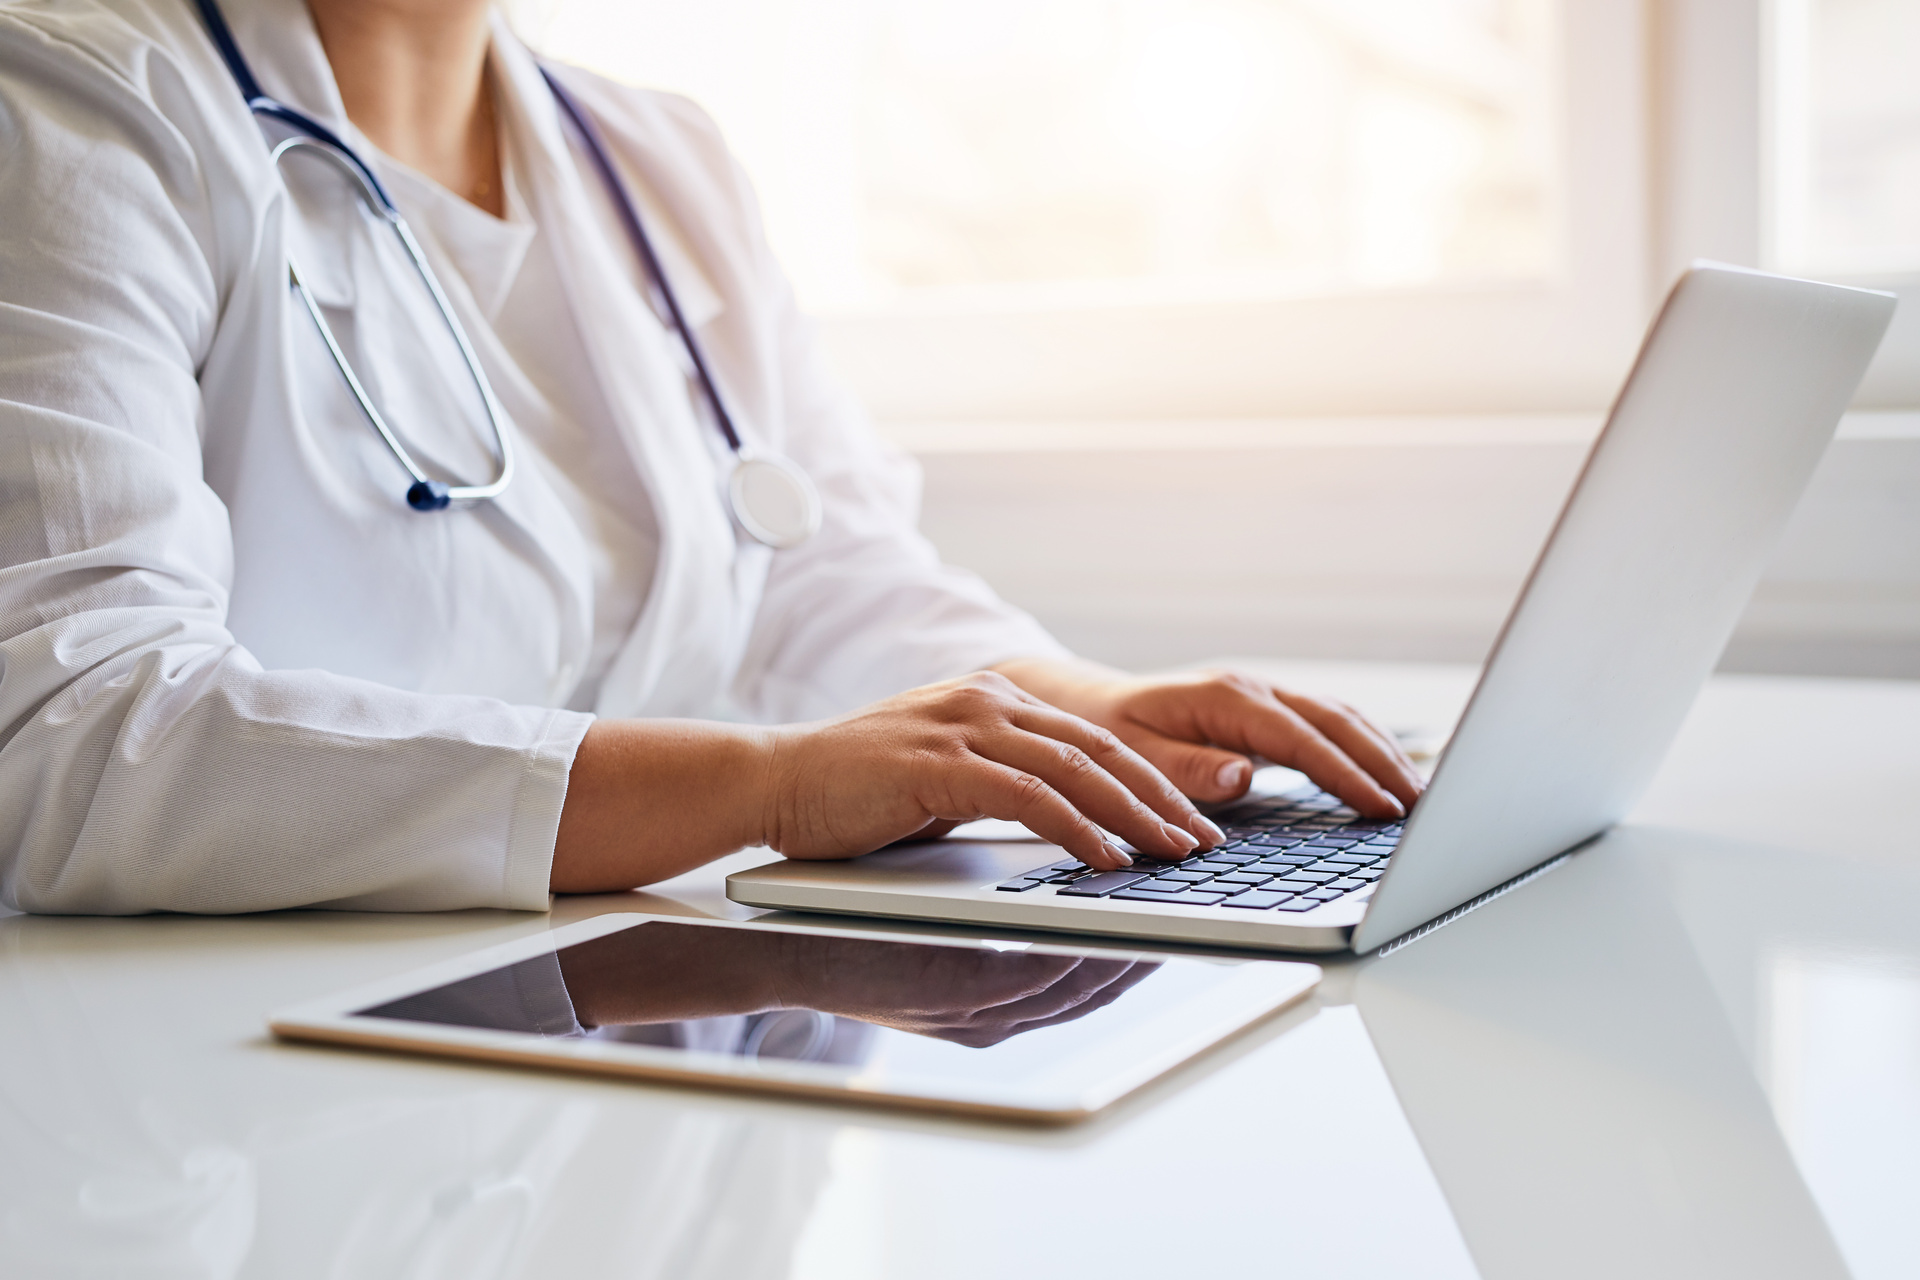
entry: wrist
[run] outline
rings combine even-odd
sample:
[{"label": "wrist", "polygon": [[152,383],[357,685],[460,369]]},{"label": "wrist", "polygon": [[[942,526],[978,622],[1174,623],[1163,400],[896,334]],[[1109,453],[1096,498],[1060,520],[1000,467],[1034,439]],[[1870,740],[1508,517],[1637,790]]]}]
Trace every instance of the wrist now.
[{"label": "wrist", "polygon": [[1032,657],[1011,659],[992,668],[1027,693],[1060,709],[1097,723],[1103,723],[1103,710],[1116,683],[1128,679],[1127,672],[1083,658]]}]

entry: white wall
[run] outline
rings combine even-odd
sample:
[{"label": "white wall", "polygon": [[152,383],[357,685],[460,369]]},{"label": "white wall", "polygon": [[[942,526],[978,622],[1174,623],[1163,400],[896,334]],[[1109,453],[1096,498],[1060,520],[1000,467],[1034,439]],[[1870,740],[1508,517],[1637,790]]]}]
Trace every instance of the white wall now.
[{"label": "white wall", "polygon": [[[924,527],[950,560],[974,569],[1083,653],[1135,668],[1194,662],[1226,654],[1462,660],[1482,658],[1579,464],[1599,418],[1586,416],[1261,422],[895,425],[889,433],[921,457],[927,480]],[[1723,663],[1736,670],[1920,677],[1920,414],[1855,414],[1841,429]]]}]

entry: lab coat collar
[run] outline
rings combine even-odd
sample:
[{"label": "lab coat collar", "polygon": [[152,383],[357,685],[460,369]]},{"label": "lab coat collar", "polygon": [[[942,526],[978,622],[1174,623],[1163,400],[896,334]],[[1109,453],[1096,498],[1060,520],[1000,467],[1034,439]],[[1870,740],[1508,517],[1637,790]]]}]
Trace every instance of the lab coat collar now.
[{"label": "lab coat collar", "polygon": [[[597,184],[598,178],[575,160],[576,151],[561,111],[542,74],[538,58],[514,32],[506,15],[497,9],[493,12],[493,67],[516,127],[522,131],[520,142],[553,164],[564,159],[567,166]],[[656,200],[648,184],[640,180],[616,149],[612,157],[628,197],[634,201],[689,325],[697,330],[722,313],[724,305],[721,295],[688,246],[678,224]],[[543,181],[541,176],[529,175],[529,182]]]},{"label": "lab coat collar", "polygon": [[[243,55],[266,93],[311,115],[360,150],[375,150],[347,117],[335,77],[304,0],[221,0],[221,6]],[[550,158],[571,157],[572,150],[559,109],[541,74],[538,60],[516,33],[506,15],[497,8],[491,14],[493,67],[515,128],[522,130],[526,149]],[[630,197],[637,203],[689,325],[699,330],[724,312],[724,299],[688,244],[679,224],[660,204],[649,187],[616,152],[614,159]]]},{"label": "lab coat collar", "polygon": [[305,0],[217,0],[241,52],[265,93],[313,117],[358,149],[364,145],[364,139],[348,120],[336,81]]},{"label": "lab coat collar", "polygon": [[[695,412],[675,343],[634,284],[640,270],[631,246],[593,212],[603,195],[598,176],[581,163],[536,60],[501,24],[496,26],[495,66],[505,108],[514,122],[526,193],[561,265],[561,277],[577,316],[586,317],[584,345],[649,496],[660,534],[649,599],[602,681],[598,712],[617,715],[713,715],[726,694],[752,611],[741,607],[734,581],[739,565],[735,533],[724,504],[724,475],[732,457]],[[685,309],[712,288],[670,237],[656,232],[656,246]],[[667,223],[641,206],[651,231]],[[625,165],[621,166],[631,195],[641,198]],[[687,643],[691,636],[710,637],[710,644]],[[719,311],[716,294],[706,308],[709,315]]]}]

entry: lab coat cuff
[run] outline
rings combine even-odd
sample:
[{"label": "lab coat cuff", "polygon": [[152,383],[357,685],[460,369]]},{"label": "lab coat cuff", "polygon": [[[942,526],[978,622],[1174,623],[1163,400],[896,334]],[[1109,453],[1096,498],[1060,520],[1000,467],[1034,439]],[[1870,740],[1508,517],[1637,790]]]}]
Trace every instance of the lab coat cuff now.
[{"label": "lab coat cuff", "polygon": [[551,870],[559,822],[566,795],[571,766],[580,743],[594,718],[591,714],[557,710],[548,715],[537,741],[528,748],[508,837],[501,905],[510,908],[544,911],[550,907]]}]

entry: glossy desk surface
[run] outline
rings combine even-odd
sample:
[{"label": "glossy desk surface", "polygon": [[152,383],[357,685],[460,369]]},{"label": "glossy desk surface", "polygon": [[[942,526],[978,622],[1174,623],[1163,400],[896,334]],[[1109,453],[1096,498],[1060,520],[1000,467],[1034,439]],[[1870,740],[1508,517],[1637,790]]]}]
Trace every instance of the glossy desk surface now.
[{"label": "glossy desk surface", "polygon": [[[308,913],[229,919],[0,919],[0,1276],[38,1277],[746,1277],[1291,1276],[1390,1277],[1909,1277],[1920,1275],[1920,989],[1920,684],[1721,678],[1705,694],[1658,784],[1634,820],[1551,875],[1386,958],[1332,963],[1316,999],[1084,1128],[1040,1131],[275,1044],[262,1031],[268,1010],[606,909],[749,915],[721,897],[722,864],[642,894],[561,901],[551,918],[484,912],[418,918]],[[1442,729],[1471,681],[1461,669],[1288,664],[1289,676],[1376,708],[1388,722]]]}]

